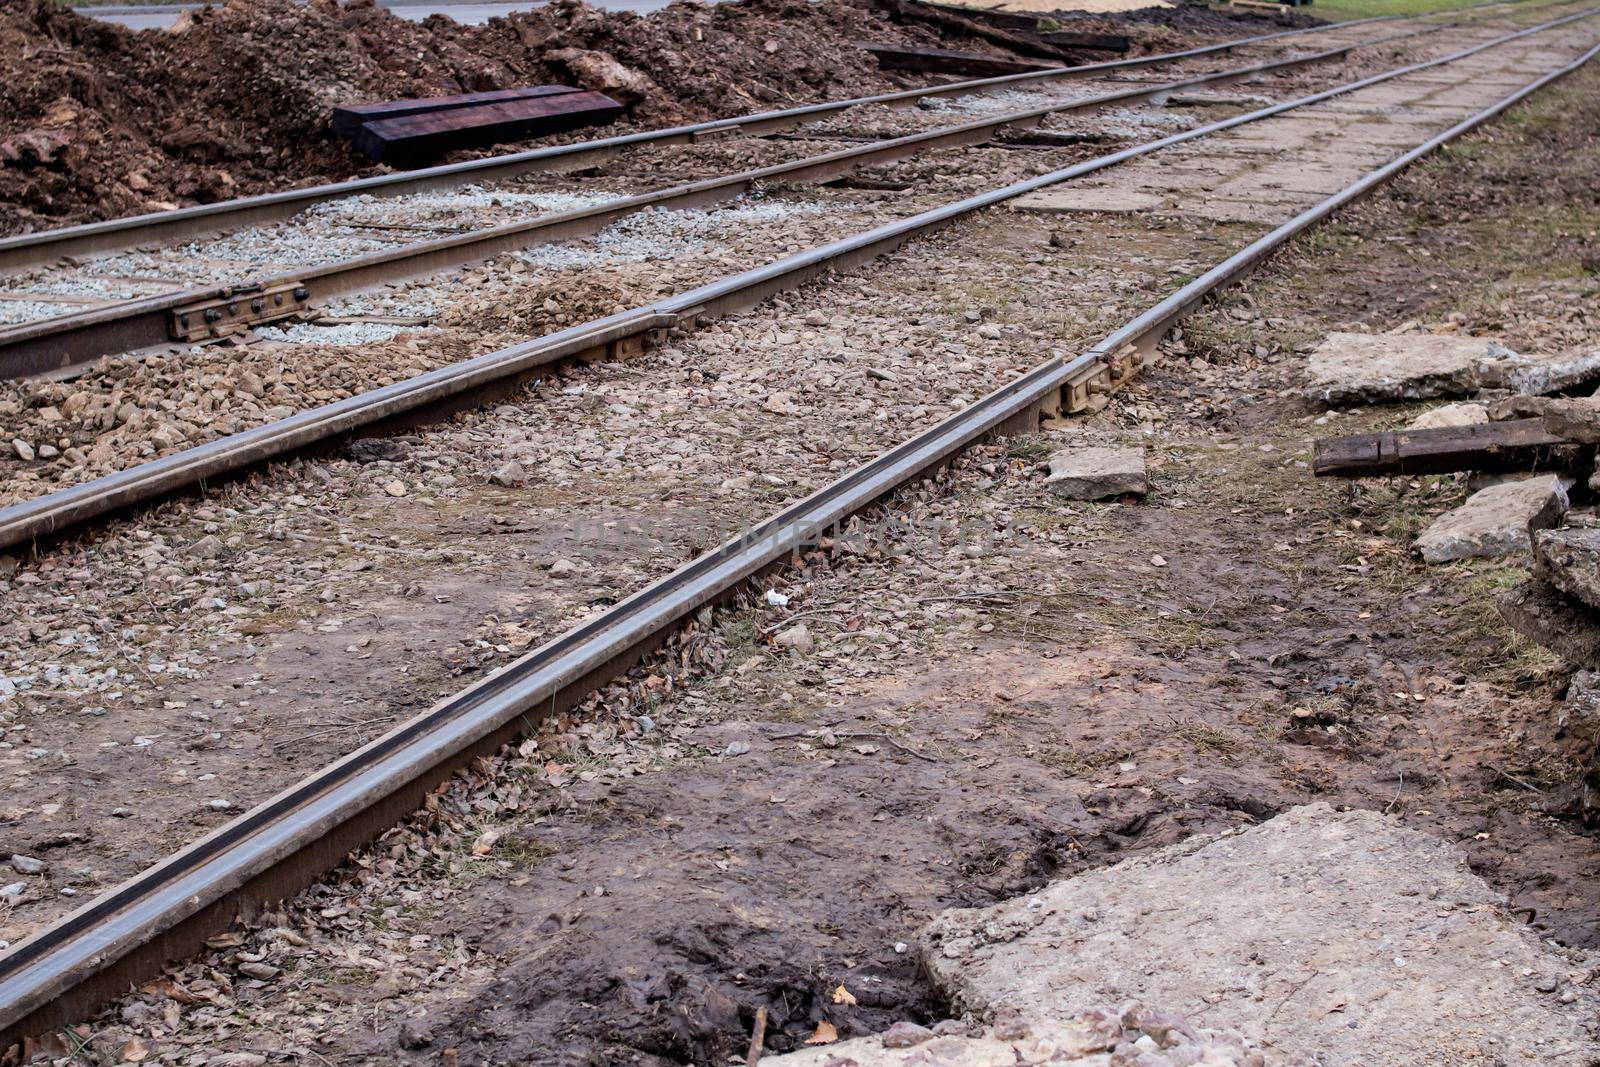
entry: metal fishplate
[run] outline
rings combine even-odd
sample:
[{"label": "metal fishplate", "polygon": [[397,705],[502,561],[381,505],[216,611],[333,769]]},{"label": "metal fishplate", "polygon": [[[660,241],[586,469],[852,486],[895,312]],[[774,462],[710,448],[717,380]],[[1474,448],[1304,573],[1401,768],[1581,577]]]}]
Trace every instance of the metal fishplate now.
[{"label": "metal fishplate", "polygon": [[1066,413],[1098,412],[1109,403],[1109,394],[1122,385],[1149,362],[1141,351],[1131,343],[1099,362],[1086,368],[1062,385],[1062,410]]},{"label": "metal fishplate", "polygon": [[239,287],[225,291],[224,295],[172,310],[168,330],[175,340],[191,342],[241,333],[253,326],[302,313],[308,309],[311,294],[308,288],[299,282],[287,282],[265,288],[259,285]]}]

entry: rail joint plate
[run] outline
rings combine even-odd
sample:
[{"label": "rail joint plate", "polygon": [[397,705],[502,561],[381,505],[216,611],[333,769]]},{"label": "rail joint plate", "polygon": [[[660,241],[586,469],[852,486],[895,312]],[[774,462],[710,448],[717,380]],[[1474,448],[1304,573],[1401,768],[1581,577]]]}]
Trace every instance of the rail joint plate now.
[{"label": "rail joint plate", "polygon": [[223,295],[174,309],[170,312],[169,331],[174,340],[193,342],[243,332],[253,326],[299,314],[309,309],[310,290],[300,282],[291,281],[266,287],[256,285],[227,290]]}]

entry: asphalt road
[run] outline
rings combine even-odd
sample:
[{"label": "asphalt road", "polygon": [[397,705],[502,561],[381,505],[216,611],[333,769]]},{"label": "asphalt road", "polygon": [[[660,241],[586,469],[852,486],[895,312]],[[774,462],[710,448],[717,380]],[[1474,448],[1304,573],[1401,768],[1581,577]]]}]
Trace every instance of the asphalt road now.
[{"label": "asphalt road", "polygon": [[[544,0],[525,0],[521,2],[453,2],[446,0],[435,2],[417,2],[413,0],[378,0],[379,4],[405,19],[420,21],[434,14],[443,14],[463,24],[480,24],[494,17],[543,6]],[[77,8],[78,14],[135,29],[167,29],[173,25],[182,11],[204,7],[202,3],[177,3],[145,6],[102,6]],[[593,5],[606,10],[648,12],[665,7],[670,0],[589,0]]]}]

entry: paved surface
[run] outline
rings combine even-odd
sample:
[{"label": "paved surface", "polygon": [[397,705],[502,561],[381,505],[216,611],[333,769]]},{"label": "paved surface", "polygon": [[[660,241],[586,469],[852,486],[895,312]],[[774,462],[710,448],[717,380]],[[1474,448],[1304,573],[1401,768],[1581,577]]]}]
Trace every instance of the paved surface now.
[{"label": "paved surface", "polygon": [[[543,2],[452,3],[447,0],[436,3],[409,3],[380,1],[380,5],[409,20],[420,21],[434,14],[443,14],[463,24],[480,24],[492,18],[543,6]],[[207,6],[198,2],[147,6],[112,6],[79,8],[79,13],[89,17],[111,22],[133,29],[169,29],[182,11],[196,9]],[[664,8],[670,0],[590,0],[593,5],[604,10],[648,12]]]}]

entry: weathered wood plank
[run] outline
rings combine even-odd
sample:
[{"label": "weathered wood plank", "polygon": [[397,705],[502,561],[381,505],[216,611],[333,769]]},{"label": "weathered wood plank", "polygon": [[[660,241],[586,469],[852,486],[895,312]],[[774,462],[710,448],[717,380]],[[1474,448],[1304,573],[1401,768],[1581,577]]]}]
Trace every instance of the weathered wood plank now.
[{"label": "weathered wood plank", "polygon": [[982,53],[926,48],[917,48],[862,42],[857,47],[875,56],[884,70],[900,70],[927,73],[941,73],[987,77],[1049,69],[1059,64],[1047,64],[1007,59]]},{"label": "weathered wood plank", "polygon": [[513,88],[446,96],[404,99],[337,107],[333,110],[330,128],[333,133],[352,138],[362,126],[373,121],[515,100],[567,94],[582,91],[575,87],[552,85]]},{"label": "weathered wood plank", "polygon": [[1569,439],[1547,432],[1540,419],[1521,419],[1476,425],[1352,435],[1317,440],[1312,469],[1317,476],[1360,477],[1406,475],[1470,471],[1565,470],[1580,463],[1582,447]]},{"label": "weathered wood plank", "polygon": [[375,160],[404,165],[437,158],[451,151],[472,148],[487,148],[495,144],[611,123],[622,113],[622,106],[601,93],[583,91],[466,107],[367,122],[352,139],[359,150]]},{"label": "weathered wood plank", "polygon": [[1121,53],[1127,52],[1131,46],[1130,38],[1126,35],[1106,34],[1071,31],[1052,31],[1040,34],[1042,40],[1049,44],[1064,48],[1080,50],[1107,51]]}]

